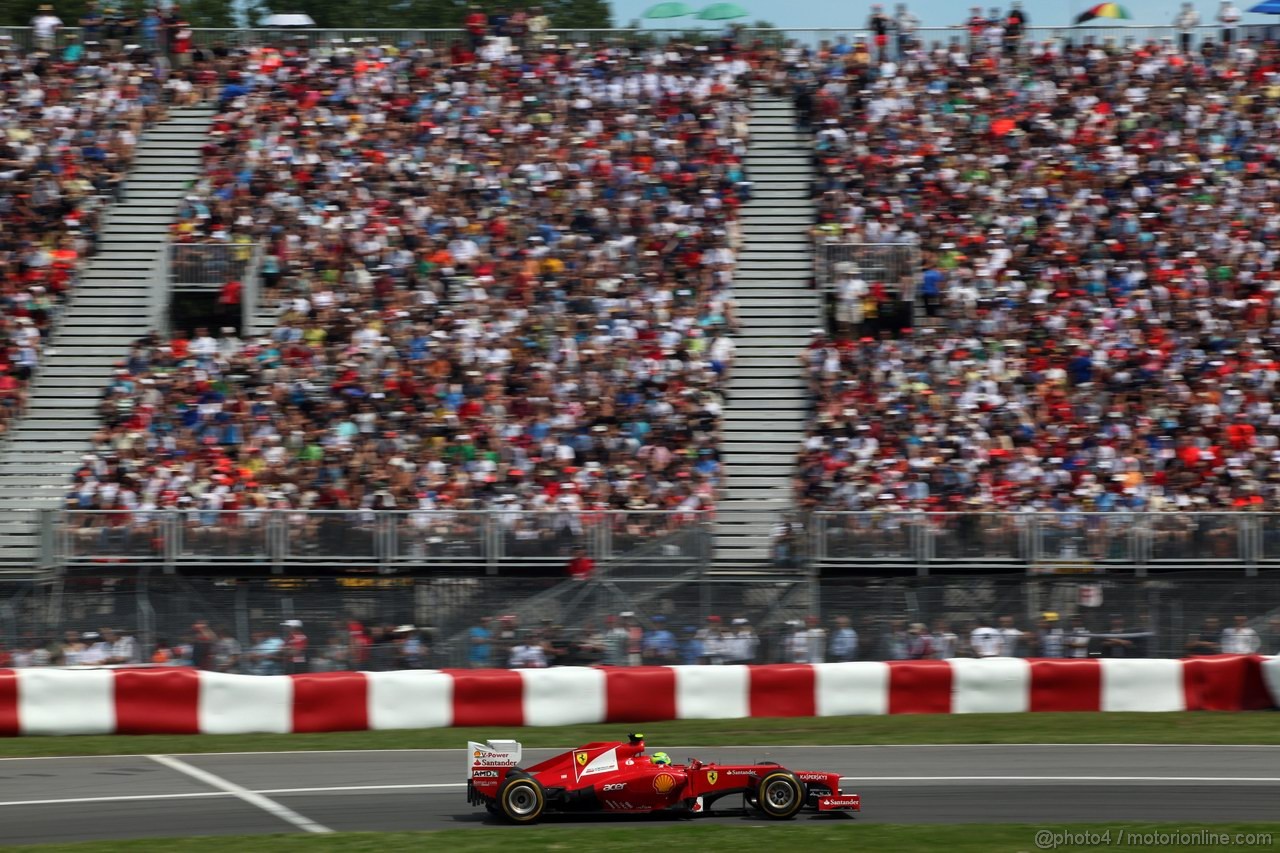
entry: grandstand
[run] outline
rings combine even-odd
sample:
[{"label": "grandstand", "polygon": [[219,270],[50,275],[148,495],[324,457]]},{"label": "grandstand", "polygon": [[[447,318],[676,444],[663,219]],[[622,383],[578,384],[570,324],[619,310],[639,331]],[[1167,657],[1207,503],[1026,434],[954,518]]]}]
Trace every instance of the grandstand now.
[{"label": "grandstand", "polygon": [[[497,37],[470,48],[431,34],[310,33],[283,40],[250,31],[171,66],[162,53],[12,50],[8,60],[54,91],[77,85],[76,105],[6,91],[5,118],[17,170],[7,213],[5,436],[0,463],[0,564],[13,577],[131,578],[155,571],[189,575],[550,579],[520,587],[436,584],[457,629],[516,594],[527,620],[578,611],[583,622],[680,596],[706,578],[743,585],[721,598],[774,619],[816,609],[805,580],[821,575],[1201,569],[1255,572],[1280,563],[1275,385],[1273,131],[1258,112],[1277,89],[1274,46],[1248,39],[1227,52],[1205,37],[1190,54],[1154,31],[1125,41],[1042,32],[1011,50],[927,30],[880,60],[864,39],[795,38],[743,30],[702,43],[620,35],[519,44]],[[587,586],[556,585],[572,559],[594,564]]]}]

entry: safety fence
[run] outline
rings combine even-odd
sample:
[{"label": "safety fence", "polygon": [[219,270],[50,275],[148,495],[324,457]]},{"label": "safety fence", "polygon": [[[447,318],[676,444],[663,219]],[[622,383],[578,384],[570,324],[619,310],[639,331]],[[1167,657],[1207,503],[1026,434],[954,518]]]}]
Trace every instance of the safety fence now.
[{"label": "safety fence", "polygon": [[231,280],[242,281],[250,274],[254,267],[255,256],[258,246],[252,242],[206,243],[173,242],[169,244],[170,257],[169,280],[176,289],[209,288],[220,288]]},{"label": "safety fence", "polygon": [[711,514],[704,512],[619,511],[585,512],[550,509],[485,511],[175,510],[138,511],[88,510],[49,511],[41,518],[59,552],[48,562],[69,568],[242,565],[266,568],[369,567],[388,573],[426,567],[495,571],[503,564],[530,566],[545,564],[561,567],[580,548],[595,561],[617,561],[631,566],[647,564],[666,569],[704,563],[711,557]]},{"label": "safety fence", "polygon": [[[284,671],[280,658],[253,659],[253,649],[287,633],[282,623],[299,621],[309,642],[302,671],[366,670],[512,664],[515,646],[531,643],[546,646],[545,664],[663,662],[712,663],[782,663],[799,660],[793,638],[814,616],[824,633],[812,655],[821,660],[895,660],[913,656],[975,656],[971,633],[982,623],[1018,633],[1007,649],[1013,655],[1170,658],[1227,649],[1225,630],[1241,620],[1255,632],[1254,651],[1280,655],[1280,579],[1165,576],[1159,578],[970,576],[958,577],[729,577],[691,572],[662,579],[601,576],[581,581],[552,577],[192,577],[157,575],[124,578],[70,577],[49,583],[0,583],[0,654],[18,655],[32,664],[60,664],[88,631],[135,637],[137,661],[190,659],[199,623],[221,643],[219,656],[199,663],[228,672],[271,674]],[[622,655],[607,637],[621,626],[644,637],[662,628],[670,632],[670,647]],[[718,641],[736,637],[749,642],[714,654],[705,644],[710,631]],[[913,626],[922,624],[931,639],[927,650],[913,646]],[[835,642],[843,626],[857,633],[853,647]],[[485,626],[489,638],[480,650],[474,646],[475,629]]]},{"label": "safety fence", "polygon": [[[440,51],[468,36],[462,29],[388,28],[197,28],[192,29],[194,45],[248,47],[267,45],[287,45],[323,48],[366,46],[424,46]],[[592,45],[609,44],[645,46],[673,43],[713,44],[723,39],[724,27],[699,28],[608,28],[586,29],[553,28],[528,40],[545,44]],[[1165,40],[1176,43],[1183,31],[1173,25],[1090,25],[1080,26],[1028,26],[1024,41],[1085,44],[1133,44]],[[844,27],[812,28],[736,28],[739,44],[778,47],[790,45],[818,47],[824,43],[834,44],[838,38],[866,39],[871,35],[864,21]],[[926,46],[966,43],[972,38],[966,25],[916,28],[910,35]],[[0,27],[0,42],[26,51],[36,46],[29,26]],[[1280,29],[1269,24],[1249,24],[1238,27],[1236,38],[1274,39]],[[1203,25],[1191,29],[1193,45],[1223,39],[1221,26]],[[62,46],[83,35],[79,27],[68,26],[59,30],[55,45]],[[123,37],[123,42],[154,48],[136,33]]]},{"label": "safety fence", "polygon": [[869,284],[879,284],[903,301],[915,300],[918,281],[922,271],[920,246],[910,244],[852,243],[820,238],[815,244],[815,274],[818,285],[824,289],[831,289],[842,278],[860,279]]},{"label": "safety fence", "polygon": [[1074,512],[1044,513],[958,512],[954,513],[816,512],[809,517],[812,560],[820,566],[899,566],[927,573],[931,567],[990,566],[1025,567],[1030,573],[1087,573],[1125,568],[1143,574],[1152,569],[1197,567],[1256,569],[1280,566],[1280,513],[1218,513]]},{"label": "safety fence", "polygon": [[782,666],[598,668],[574,667],[524,671],[476,670],[364,673],[255,677],[186,669],[0,670],[0,735],[294,733],[473,726],[544,726],[597,723],[632,723],[684,719],[720,719],[944,713],[1243,711],[1280,708],[1280,658],[1221,656],[1176,661],[1134,660],[1067,661],[1002,659],[880,663],[870,662]]},{"label": "safety fence", "polygon": [[[596,562],[612,561],[661,573],[663,567],[683,569],[715,560],[715,520],[728,521],[737,511],[730,506],[713,512],[540,510],[43,510],[40,515],[43,567],[93,571],[184,567],[240,566],[281,572],[364,566],[384,573],[477,571],[562,566],[580,547]],[[777,523],[790,520],[794,534],[787,568],[798,571],[926,574],[1001,569],[1037,574],[1164,571],[1203,568],[1251,573],[1280,567],[1280,513],[1186,512],[818,512],[776,516]],[[759,523],[762,513],[742,511],[742,518]]]}]

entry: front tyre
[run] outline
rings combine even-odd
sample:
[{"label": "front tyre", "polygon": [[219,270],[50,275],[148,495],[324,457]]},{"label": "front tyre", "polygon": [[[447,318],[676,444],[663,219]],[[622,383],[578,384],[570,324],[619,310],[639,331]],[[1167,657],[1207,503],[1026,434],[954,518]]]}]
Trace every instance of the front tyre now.
[{"label": "front tyre", "polygon": [[542,787],[536,780],[526,777],[509,778],[498,792],[498,807],[502,816],[511,823],[526,824],[536,821],[543,812],[545,805],[545,797]]},{"label": "front tyre", "polygon": [[757,789],[756,800],[757,807],[766,817],[776,820],[788,820],[794,818],[804,806],[806,797],[804,787],[794,774],[785,770],[777,770],[769,773],[761,779]]}]

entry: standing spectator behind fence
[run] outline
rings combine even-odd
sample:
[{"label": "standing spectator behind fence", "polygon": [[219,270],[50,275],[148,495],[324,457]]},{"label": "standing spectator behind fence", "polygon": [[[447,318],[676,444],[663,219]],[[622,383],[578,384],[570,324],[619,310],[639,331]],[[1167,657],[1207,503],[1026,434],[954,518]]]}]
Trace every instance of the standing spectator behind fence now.
[{"label": "standing spectator behind fence", "polygon": [[594,572],[595,565],[583,546],[574,546],[573,555],[566,565],[566,573],[571,579],[581,581],[589,580]]},{"label": "standing spectator behind fence", "polygon": [[669,665],[677,663],[677,655],[678,649],[676,639],[666,625],[666,616],[658,615],[651,618],[655,627],[645,635],[643,646],[643,663],[650,665]]},{"label": "standing spectator behind fence", "polygon": [[1013,618],[1010,614],[999,617],[999,626],[998,630],[1001,641],[1001,656],[1016,657],[1022,656],[1023,642],[1026,636],[1023,632],[1015,627]]},{"label": "standing spectator behind fence", "polygon": [[784,521],[775,533],[773,544],[773,565],[778,568],[791,569],[797,568],[800,564],[799,551],[799,538],[791,521]]},{"label": "standing spectator behind fence", "polygon": [[526,636],[523,637],[511,648],[507,663],[508,668],[516,669],[531,668],[546,668],[548,664],[545,651],[539,639],[530,632],[526,632]]},{"label": "standing spectator behind fence", "polygon": [[102,628],[102,634],[105,645],[105,656],[101,663],[111,665],[118,665],[135,664],[139,662],[137,644],[134,637],[122,634],[111,628]]},{"label": "standing spectator behind fence", "polygon": [[1175,19],[1175,26],[1179,31],[1179,49],[1185,55],[1190,54],[1194,31],[1200,25],[1201,19],[1199,13],[1191,2],[1183,2],[1181,9]]},{"label": "standing spectator behind fence", "polygon": [[820,627],[818,617],[810,614],[804,622],[797,621],[788,624],[795,629],[787,639],[786,660],[796,663],[823,663],[826,650],[826,631]]},{"label": "standing spectator behind fence", "polygon": [[531,8],[527,24],[530,43],[536,46],[540,44],[550,26],[550,19],[544,12],[542,6],[535,6]]},{"label": "standing spectator behind fence", "polygon": [[285,674],[300,674],[308,671],[308,656],[309,652],[307,635],[303,631],[302,621],[294,619],[285,621],[281,626],[287,629],[287,635],[285,639],[284,664]]},{"label": "standing spectator behind fence", "polygon": [[1235,40],[1237,26],[1241,18],[1241,10],[1230,0],[1221,0],[1220,7],[1217,15],[1217,19],[1221,26],[1221,37],[1223,46],[1229,51]]},{"label": "standing spectator behind fence", "polygon": [[1257,632],[1248,625],[1248,618],[1244,615],[1236,615],[1234,619],[1234,626],[1223,629],[1221,637],[1221,651],[1225,654],[1253,654],[1258,653],[1261,647],[1261,640]]},{"label": "standing spectator behind fence", "polygon": [[1004,48],[1006,56],[1012,57],[1018,54],[1029,23],[1029,17],[1023,8],[1020,0],[1014,0],[1010,10],[1004,21]]},{"label": "standing spectator behind fence", "polygon": [[1116,614],[1110,618],[1110,625],[1106,636],[1102,640],[1101,652],[1103,657],[1114,658],[1121,658],[1144,657],[1143,648],[1144,644],[1139,637],[1133,635],[1129,630],[1122,615]]},{"label": "standing spectator behind fence", "polygon": [[1185,650],[1188,655],[1209,655],[1221,653],[1221,647],[1222,633],[1219,620],[1215,617],[1206,617],[1202,629],[1198,632],[1190,635],[1185,645]]},{"label": "standing spectator behind fence", "polygon": [[736,664],[747,664],[756,662],[760,644],[759,636],[746,618],[739,617],[734,619],[732,623],[734,630],[727,645],[727,663]]},{"label": "standing spectator behind fence", "polygon": [[242,648],[239,642],[226,625],[220,625],[216,631],[216,637],[213,648],[213,667],[214,671],[232,673],[238,671],[241,663]]},{"label": "standing spectator behind fence", "polygon": [[856,630],[852,628],[851,621],[848,616],[838,616],[835,621],[835,628],[832,633],[829,648],[829,657],[834,662],[843,662],[856,660],[858,653],[858,636]]},{"label": "standing spectator behind fence", "polygon": [[1083,617],[1079,614],[1071,616],[1071,624],[1065,640],[1065,645],[1067,652],[1067,657],[1077,659],[1088,658],[1090,654],[1090,646],[1092,635],[1084,623]]},{"label": "standing spectator behind fence", "polygon": [[973,650],[975,657],[984,658],[1002,656],[1004,649],[1004,639],[997,629],[989,625],[989,620],[980,616],[976,621],[977,625],[970,634],[970,644]]},{"label": "standing spectator behind fence", "polygon": [[1057,612],[1044,612],[1034,635],[1036,646],[1035,652],[1039,657],[1050,658],[1064,658],[1066,635],[1059,623],[1059,618]]},{"label": "standing spectator behind fence", "polygon": [[81,637],[87,647],[80,653],[79,660],[80,665],[97,666],[101,665],[106,661],[109,651],[109,643],[105,640],[100,632],[85,632]]},{"label": "standing spectator behind fence", "polygon": [[907,653],[907,660],[920,660],[933,659],[934,651],[932,638],[925,624],[917,622],[911,624],[908,630]]},{"label": "standing spectator behind fence", "polygon": [[37,14],[32,18],[31,25],[36,50],[50,52],[55,48],[58,31],[62,28],[63,22],[54,13],[53,6],[49,4],[43,4],[39,6]]},{"label": "standing spectator behind fence", "polygon": [[897,51],[897,57],[900,61],[914,45],[916,32],[920,24],[919,17],[912,13],[904,2],[896,5],[896,12],[894,20],[894,27],[896,31]]},{"label": "standing spectator behind fence", "polygon": [[282,658],[284,647],[284,642],[275,631],[262,630],[254,633],[253,638],[254,642],[247,656],[247,667],[250,674],[259,675],[277,675],[282,673]]},{"label": "standing spectator behind fence", "polygon": [[606,628],[604,639],[603,661],[606,666],[625,666],[628,662],[627,652],[630,636],[627,628],[616,616],[608,615],[605,621]]},{"label": "standing spectator behind fence", "polygon": [[490,628],[491,618],[487,616],[482,616],[476,625],[469,629],[468,634],[469,641],[468,658],[468,665],[474,669],[487,668],[492,665],[492,632]]},{"label": "standing spectator behind fence", "polygon": [[935,659],[946,660],[956,657],[959,640],[958,636],[950,629],[950,625],[947,620],[939,618],[934,621],[934,628],[932,634],[932,640]]},{"label": "standing spectator behind fence", "polygon": [[200,620],[193,624],[189,659],[192,666],[201,669],[212,669],[214,662],[214,647],[217,640],[216,634],[208,625],[206,621]]}]

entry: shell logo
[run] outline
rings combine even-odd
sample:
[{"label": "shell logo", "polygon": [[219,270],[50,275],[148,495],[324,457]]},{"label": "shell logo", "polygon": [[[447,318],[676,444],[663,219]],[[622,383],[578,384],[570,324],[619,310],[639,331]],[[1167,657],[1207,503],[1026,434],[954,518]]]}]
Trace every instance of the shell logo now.
[{"label": "shell logo", "polygon": [[676,783],[675,777],[667,773],[661,773],[654,778],[653,783],[654,790],[661,794],[665,794],[671,791],[674,787]]}]

